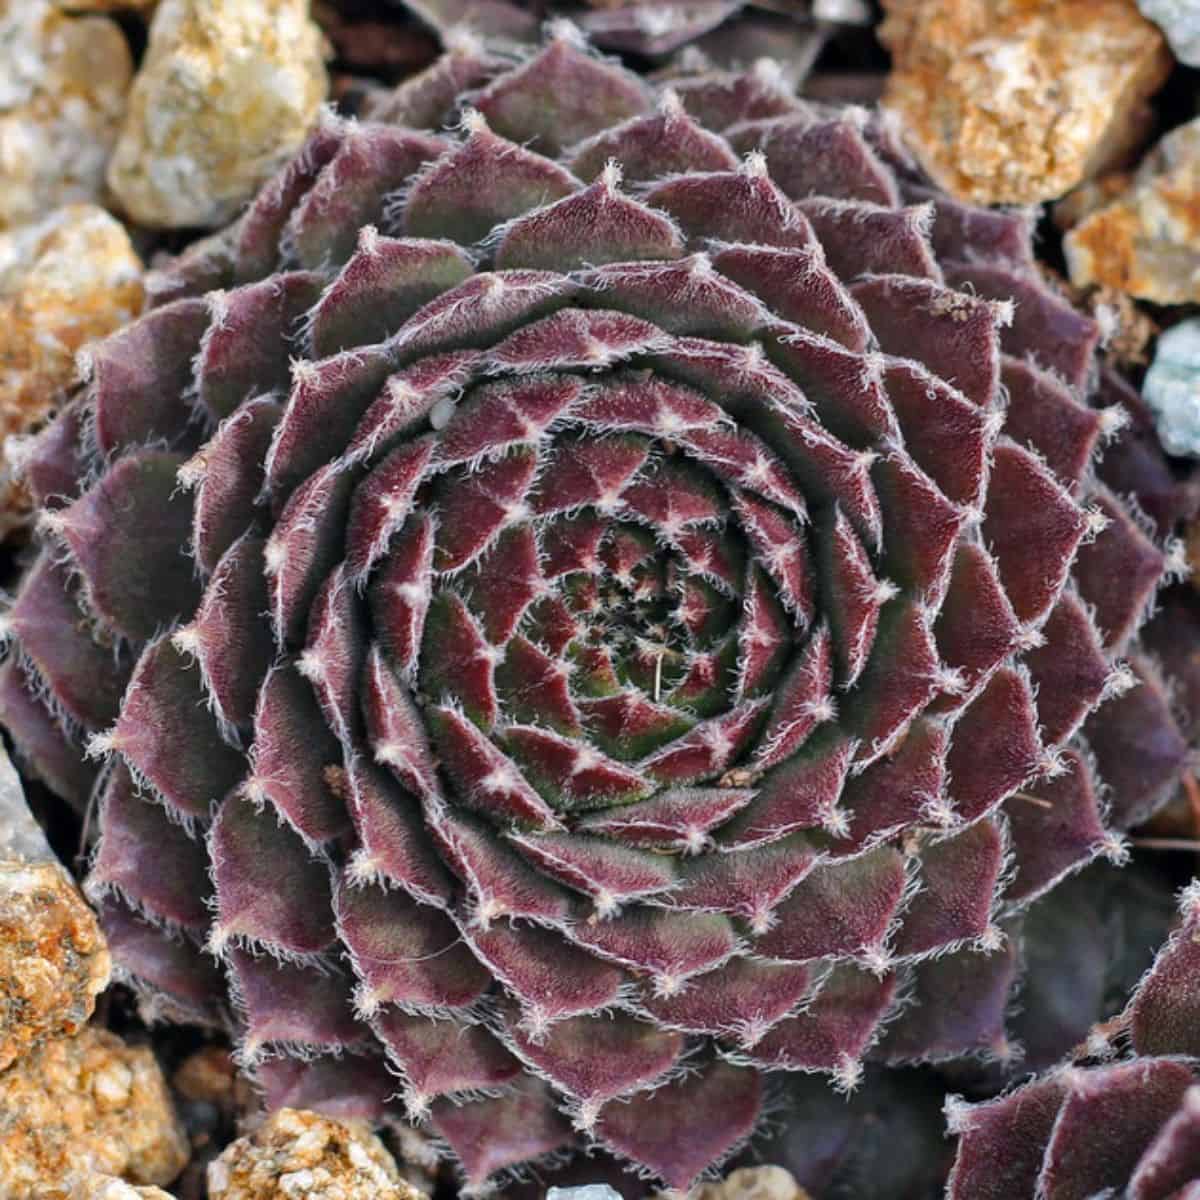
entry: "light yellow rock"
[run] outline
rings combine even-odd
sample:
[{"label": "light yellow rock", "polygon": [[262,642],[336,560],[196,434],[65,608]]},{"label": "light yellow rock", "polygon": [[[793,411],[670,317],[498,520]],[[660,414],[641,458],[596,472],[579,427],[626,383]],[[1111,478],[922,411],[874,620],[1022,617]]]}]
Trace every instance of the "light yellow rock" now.
[{"label": "light yellow rock", "polygon": [[348,1200],[427,1200],[424,1194],[405,1182],[383,1144],[362,1123],[337,1121],[308,1111],[284,1108],[271,1115],[254,1134],[233,1143],[208,1167],[209,1200]]},{"label": "light yellow rock", "polygon": [[117,24],[105,16],[71,17],[53,8],[47,0],[0,0],[0,228],[29,220],[63,204],[97,199],[103,192],[106,165],[123,119],[133,68],[129,47]]},{"label": "light yellow rock", "polygon": [[108,169],[108,183],[126,212],[136,221],[156,227],[214,226],[228,221],[263,182],[294,153],[315,120],[328,88],[321,31],[310,18],[306,0],[162,0],[152,19],[147,54],[132,88],[128,114]]},{"label": "light yellow rock", "polygon": [[166,1185],[180,1173],[189,1158],[189,1147],[158,1064],[149,1048],[127,1046],[117,1035],[87,1026],[78,1036],[50,1041],[0,1073],[0,1195],[7,1200],[29,1200],[74,1174],[98,1173],[116,1176],[132,1184]]},{"label": "light yellow rock", "polygon": [[[80,348],[129,322],[143,307],[142,265],[123,226],[102,209],[87,203],[60,208],[42,220],[0,233],[0,439],[10,451],[19,448],[19,436],[36,428],[54,411],[66,387],[76,379],[75,357]],[[14,480],[7,455],[0,463],[0,538],[28,519],[27,496]]]},{"label": "light yellow rock", "polygon": [[718,1182],[703,1185],[697,1189],[694,1200],[808,1200],[808,1193],[800,1187],[790,1172],[779,1166],[765,1165],[734,1170],[724,1179]]},{"label": "light yellow rock", "polygon": [[929,174],[951,194],[976,203],[1034,203],[1058,197],[1128,154],[1145,134],[1150,116],[1145,100],[1161,85],[1172,65],[1161,31],[1140,15],[1133,0],[883,0],[887,15],[878,34],[893,53],[894,65],[882,103],[900,118],[910,145]]},{"label": "light yellow rock", "polygon": [[1071,280],[1076,286],[1103,285],[1159,304],[1200,303],[1200,118],[1173,130],[1146,156],[1127,189],[1111,202],[1091,211],[1068,233],[1064,245]]},{"label": "light yellow rock", "polygon": [[0,1071],[47,1039],[77,1032],[93,1012],[96,997],[107,985],[111,972],[111,959],[95,917],[64,869],[56,862],[28,863],[0,862]]}]

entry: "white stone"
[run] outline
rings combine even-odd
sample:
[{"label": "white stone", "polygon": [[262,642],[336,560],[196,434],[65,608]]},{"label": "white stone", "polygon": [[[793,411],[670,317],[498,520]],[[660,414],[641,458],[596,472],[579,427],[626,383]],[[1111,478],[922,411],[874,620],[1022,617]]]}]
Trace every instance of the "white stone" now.
[{"label": "white stone", "polygon": [[1154,413],[1160,439],[1169,453],[1200,458],[1200,318],[1193,318],[1171,328],[1161,335],[1157,343],[1154,360],[1143,384],[1143,398]]},{"label": "white stone", "polygon": [[546,1194],[546,1200],[621,1200],[620,1194],[607,1184],[594,1184],[567,1188],[551,1187]]},{"label": "white stone", "polygon": [[118,26],[105,16],[72,17],[55,10],[44,0],[0,0],[0,228],[39,218],[58,205],[98,199],[102,193],[106,165],[124,115],[133,66],[129,48]]}]

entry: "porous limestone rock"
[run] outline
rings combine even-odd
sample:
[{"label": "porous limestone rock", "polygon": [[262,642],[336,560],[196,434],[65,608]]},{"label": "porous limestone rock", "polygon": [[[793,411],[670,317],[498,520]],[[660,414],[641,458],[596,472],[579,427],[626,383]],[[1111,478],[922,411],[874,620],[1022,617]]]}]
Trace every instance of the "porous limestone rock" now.
[{"label": "porous limestone rock", "polygon": [[1164,304],[1200,302],[1200,118],[1170,131],[1144,159],[1128,187],[1118,198],[1092,211],[1068,233],[1064,245],[1071,281],[1078,286],[1098,284],[1118,289],[1138,298]]},{"label": "porous limestone rock", "polygon": [[383,1145],[364,1124],[335,1120],[304,1110],[284,1108],[272,1114],[256,1132],[231,1144],[208,1168],[209,1200],[369,1200],[426,1200],[423,1194],[403,1180],[395,1163]]},{"label": "porous limestone rock", "polygon": [[0,467],[0,538],[27,519],[27,498],[12,469],[21,452],[20,436],[35,429],[53,412],[64,390],[76,377],[76,355],[85,344],[108,334],[136,317],[142,306],[142,265],[122,224],[93,204],[71,204],[55,210],[41,220],[0,233],[0,435],[5,451]]},{"label": "porous limestone rock", "polygon": [[1149,123],[1146,99],[1163,83],[1172,62],[1161,32],[1138,12],[1133,0],[883,0],[887,15],[878,34],[893,53],[894,65],[883,104],[901,118],[910,145],[928,172],[946,189],[968,202],[1027,204],[1055,198],[1120,159],[1139,142]]},{"label": "porous limestone rock", "polygon": [[1140,11],[1164,31],[1175,55],[1181,62],[1191,66],[1200,66],[1200,7],[1195,0],[1137,0]]},{"label": "porous limestone rock", "polygon": [[128,113],[108,170],[108,184],[127,213],[136,221],[155,227],[215,226],[229,220],[262,183],[293,154],[317,116],[328,87],[321,31],[310,18],[308,0],[264,0],[250,5],[239,0],[162,0],[152,18],[147,54],[132,88]]},{"label": "porous limestone rock", "polygon": [[[0,1072],[47,1039],[77,1032],[94,1010],[95,998],[109,982],[111,960],[97,921],[68,874],[56,860],[26,806],[19,779],[7,756],[0,748]],[[0,1100],[0,1125],[5,1108]]]},{"label": "porous limestone rock", "polygon": [[54,8],[47,0],[0,0],[0,228],[32,219],[61,204],[98,199],[103,190],[106,165],[124,116],[133,67],[130,49],[119,27],[105,15],[71,16]]},{"label": "porous limestone rock", "polygon": [[132,1184],[166,1185],[178,1175],[188,1160],[188,1145],[157,1062],[150,1048],[129,1046],[111,1032],[87,1026],[78,1036],[51,1041],[25,1056],[0,1075],[0,1195],[9,1200],[33,1200],[48,1185],[60,1184],[73,1173],[97,1172],[116,1176]]},{"label": "porous limestone rock", "polygon": [[741,1168],[733,1171],[721,1181],[703,1185],[698,1189],[694,1200],[808,1200],[808,1193],[800,1187],[792,1174],[783,1167],[768,1165]]},{"label": "porous limestone rock", "polygon": [[108,983],[112,963],[94,915],[63,868],[56,862],[25,864],[5,862],[0,863],[0,1069],[8,1066],[28,1050],[48,1038],[77,1032],[93,1011],[96,997]]}]

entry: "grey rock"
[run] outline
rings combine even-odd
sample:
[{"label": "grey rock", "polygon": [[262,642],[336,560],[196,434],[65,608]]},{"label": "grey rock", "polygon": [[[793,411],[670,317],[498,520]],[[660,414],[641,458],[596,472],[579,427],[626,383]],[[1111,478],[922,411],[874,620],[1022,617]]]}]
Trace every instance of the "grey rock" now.
[{"label": "grey rock", "polygon": [[1166,450],[1171,454],[1200,458],[1200,318],[1193,318],[1170,328],[1158,339],[1154,361],[1143,383],[1143,398],[1154,413],[1159,436]]}]

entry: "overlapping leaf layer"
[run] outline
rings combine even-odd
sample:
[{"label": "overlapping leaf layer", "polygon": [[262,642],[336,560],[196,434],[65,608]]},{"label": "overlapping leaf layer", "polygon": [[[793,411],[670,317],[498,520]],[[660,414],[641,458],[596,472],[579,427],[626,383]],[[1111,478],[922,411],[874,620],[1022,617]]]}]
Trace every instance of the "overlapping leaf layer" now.
[{"label": "overlapping leaf layer", "polygon": [[454,1149],[469,1184],[589,1141],[681,1187],[754,1131],[769,1071],[823,1072],[849,1087],[866,1053],[888,1063],[1007,1052],[1003,1015],[1017,967],[1013,916],[1147,815],[1171,788],[1186,748],[1136,633],[1169,557],[1091,467],[1120,410],[1094,406],[1098,329],[1040,283],[1023,217],[967,209],[929,191],[876,116],[801,103],[764,67],[741,76],[685,75],[657,91],[560,30],[529,60],[505,63],[463,41],[363,125],[328,119],[237,225],[157,274],[153,310],[90,353],[87,388],[24,456],[44,509],[44,547],[6,620],[15,650],[0,672],[0,712],[31,768],[68,797],[91,786],[82,743],[105,758],[92,886],[123,970],[179,1013],[231,1025],[269,1100],[374,1116],[401,1104]]}]

